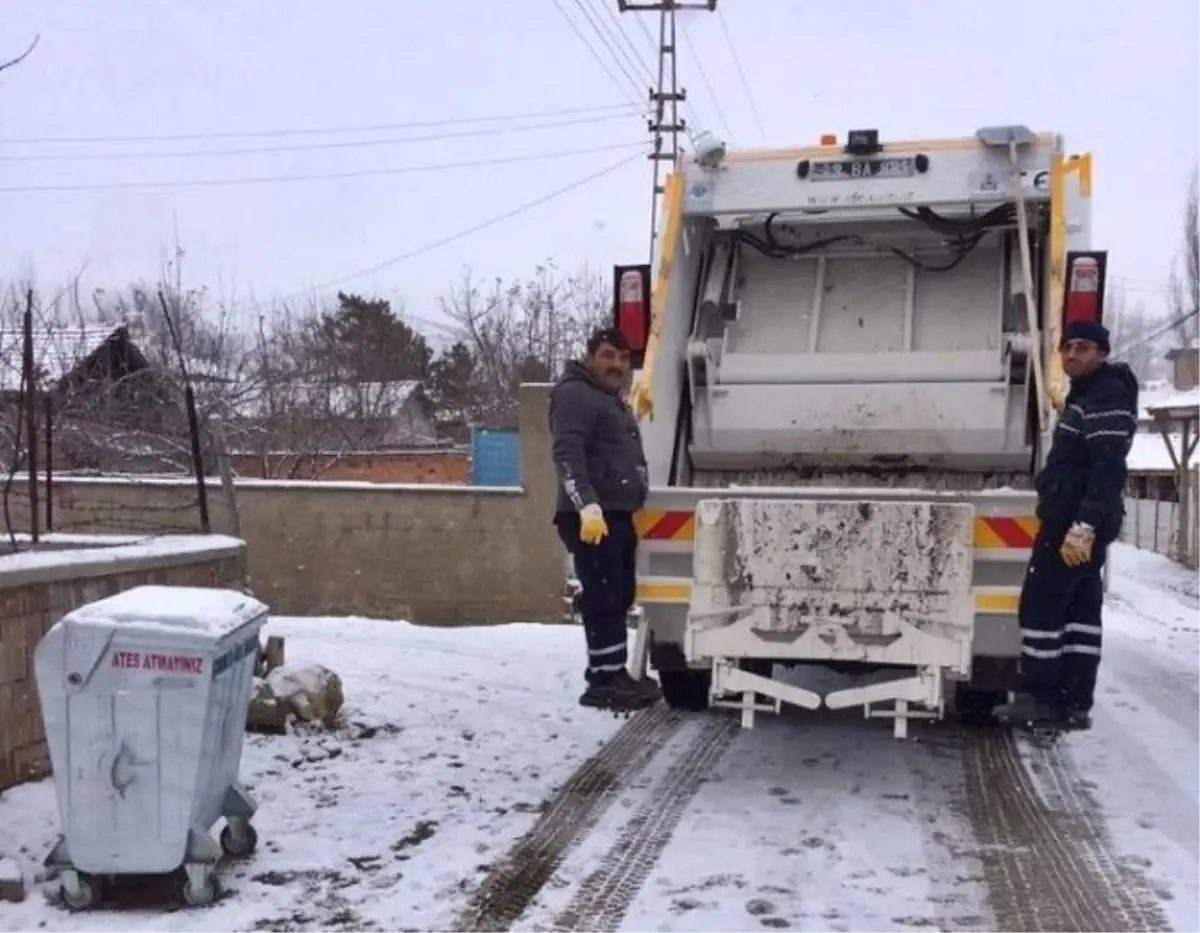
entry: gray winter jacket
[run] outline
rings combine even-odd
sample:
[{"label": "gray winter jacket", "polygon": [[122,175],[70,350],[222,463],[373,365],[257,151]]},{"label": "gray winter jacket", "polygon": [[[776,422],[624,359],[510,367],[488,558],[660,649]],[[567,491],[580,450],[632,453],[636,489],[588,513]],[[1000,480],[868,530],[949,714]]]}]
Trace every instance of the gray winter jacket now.
[{"label": "gray winter jacket", "polygon": [[620,396],[597,380],[582,362],[571,361],[551,391],[549,413],[554,462],[559,480],[557,511],[575,511],[595,502],[605,511],[634,512],[644,505],[648,491],[648,473],[637,420]]}]

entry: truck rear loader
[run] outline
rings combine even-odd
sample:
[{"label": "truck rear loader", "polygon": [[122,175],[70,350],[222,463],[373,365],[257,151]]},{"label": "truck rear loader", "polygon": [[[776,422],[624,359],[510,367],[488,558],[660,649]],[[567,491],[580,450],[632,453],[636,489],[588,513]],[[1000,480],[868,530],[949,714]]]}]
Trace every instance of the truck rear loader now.
[{"label": "truck rear loader", "polygon": [[[941,718],[951,702],[968,713],[985,714],[1015,686],[1021,644],[1017,613],[1020,584],[1037,527],[1030,479],[1043,458],[1065,386],[1055,349],[1068,319],[1101,320],[1106,254],[1090,250],[1091,157],[1066,155],[1059,135],[994,125],[965,138],[884,143],[876,130],[857,130],[810,148],[737,152],[708,140],[666,182],[656,265],[616,268],[614,318],[635,349],[636,376],[629,400],[640,417],[653,488],[636,521],[640,536],[638,601],[641,611],[632,662],[635,677],[654,665],[668,703],[677,707],[729,706],[740,710],[744,726],[786,702],[810,709],[861,706],[866,716],[890,718],[899,737],[911,718]],[[832,691],[798,685],[787,668],[819,664],[854,676]]]}]

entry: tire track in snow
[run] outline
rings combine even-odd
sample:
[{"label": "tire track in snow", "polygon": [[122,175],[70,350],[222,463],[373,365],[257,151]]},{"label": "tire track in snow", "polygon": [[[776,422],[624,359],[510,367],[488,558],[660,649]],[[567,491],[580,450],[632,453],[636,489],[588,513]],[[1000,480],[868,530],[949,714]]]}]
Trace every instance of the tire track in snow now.
[{"label": "tire track in snow", "polygon": [[572,849],[588,834],[615,798],[617,791],[640,773],[680,726],[684,718],[659,704],[632,717],[602,749],[579,768],[548,803],[539,819],[481,884],[451,928],[457,931],[506,931],[523,914]]},{"label": "tire track in snow", "polygon": [[1005,729],[972,730],[964,751],[969,814],[981,849],[981,859],[998,928],[1015,931],[1081,931],[1170,930],[1148,882],[1140,872],[1121,866],[1095,802],[1089,799],[1060,748],[1033,748],[1035,759],[1048,777],[1054,800],[1044,800],[1023,761],[1015,734]]},{"label": "tire track in snow", "polygon": [[552,929],[559,931],[615,931],[650,875],[683,815],[713,768],[741,729],[736,718],[719,717],[706,722],[695,739],[679,759],[673,763],[659,784],[626,823],[596,870],[587,877],[569,903],[555,918]]},{"label": "tire track in snow", "polygon": [[1103,808],[1090,791],[1091,784],[1084,780],[1066,748],[1058,747],[1043,747],[1030,742],[1026,751],[1031,767],[1044,795],[1062,812],[1083,829],[1077,837],[1083,852],[1109,892],[1114,895],[1124,930],[1137,929],[1166,930],[1170,928],[1153,887],[1143,872],[1116,854],[1103,814]]}]

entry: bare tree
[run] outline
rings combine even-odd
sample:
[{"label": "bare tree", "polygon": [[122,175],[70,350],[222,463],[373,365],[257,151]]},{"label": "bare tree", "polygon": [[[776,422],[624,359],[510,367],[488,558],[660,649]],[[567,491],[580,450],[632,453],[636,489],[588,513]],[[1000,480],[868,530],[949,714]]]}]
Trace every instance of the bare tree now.
[{"label": "bare tree", "polygon": [[467,269],[456,287],[440,302],[443,313],[453,321],[457,338],[471,356],[472,376],[459,404],[467,420],[489,425],[512,424],[516,419],[516,392],[522,382],[551,380],[566,360],[581,353],[590,331],[604,320],[610,303],[610,291],[604,279],[586,267],[575,275],[561,276],[552,262],[545,263],[528,280],[507,282],[497,278],[484,285]]},{"label": "bare tree", "polygon": [[217,387],[228,452],[243,471],[266,478],[310,479],[320,477],[351,453],[430,442],[434,439],[404,417],[423,390],[417,380],[363,378],[358,374],[344,372],[345,357],[331,352],[327,310],[314,298],[303,307],[281,306],[259,316],[242,371],[232,385]]},{"label": "bare tree", "polygon": [[1126,289],[1119,283],[1108,290],[1105,300],[1105,318],[1110,330],[1112,344],[1118,351],[1123,362],[1127,363],[1142,381],[1165,377],[1165,364],[1160,350],[1152,338],[1156,332],[1160,332],[1167,322],[1165,314],[1150,312],[1140,299],[1131,306]]},{"label": "bare tree", "polygon": [[40,34],[36,34],[28,47],[19,55],[7,61],[0,63],[0,72],[7,70],[20,64],[32,53],[37,46],[40,40]]},{"label": "bare tree", "polygon": [[1183,266],[1182,274],[1178,268],[1178,256],[1171,274],[1170,289],[1172,320],[1180,322],[1174,330],[1181,344],[1185,345],[1200,338],[1200,165],[1193,169],[1184,211],[1182,262]]},{"label": "bare tree", "polygon": [[[52,417],[54,449],[58,468],[120,471],[189,472],[192,466],[184,396],[184,377],[170,331],[176,330],[187,369],[220,385],[222,392],[244,390],[247,343],[228,307],[210,302],[206,289],[183,291],[179,264],[183,252],[178,250],[157,284],[136,284],[115,292],[97,289],[84,297],[79,272],[63,287],[47,294],[34,288],[34,390],[39,399],[39,418]],[[0,388],[12,403],[20,389],[23,338],[17,294],[32,286],[32,282],[10,287],[0,319]],[[157,301],[161,291],[169,310],[170,328]],[[16,405],[9,404],[4,417],[11,421]],[[201,426],[207,421],[201,409]]]}]

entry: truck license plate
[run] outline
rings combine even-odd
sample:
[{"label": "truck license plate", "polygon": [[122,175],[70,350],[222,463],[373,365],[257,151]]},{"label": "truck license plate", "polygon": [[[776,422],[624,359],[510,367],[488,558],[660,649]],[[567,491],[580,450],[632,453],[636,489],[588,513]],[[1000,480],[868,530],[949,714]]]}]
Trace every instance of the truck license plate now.
[{"label": "truck license plate", "polygon": [[907,157],[856,159],[813,161],[808,178],[813,181],[837,181],[882,178],[906,178],[915,175],[915,159]]}]

